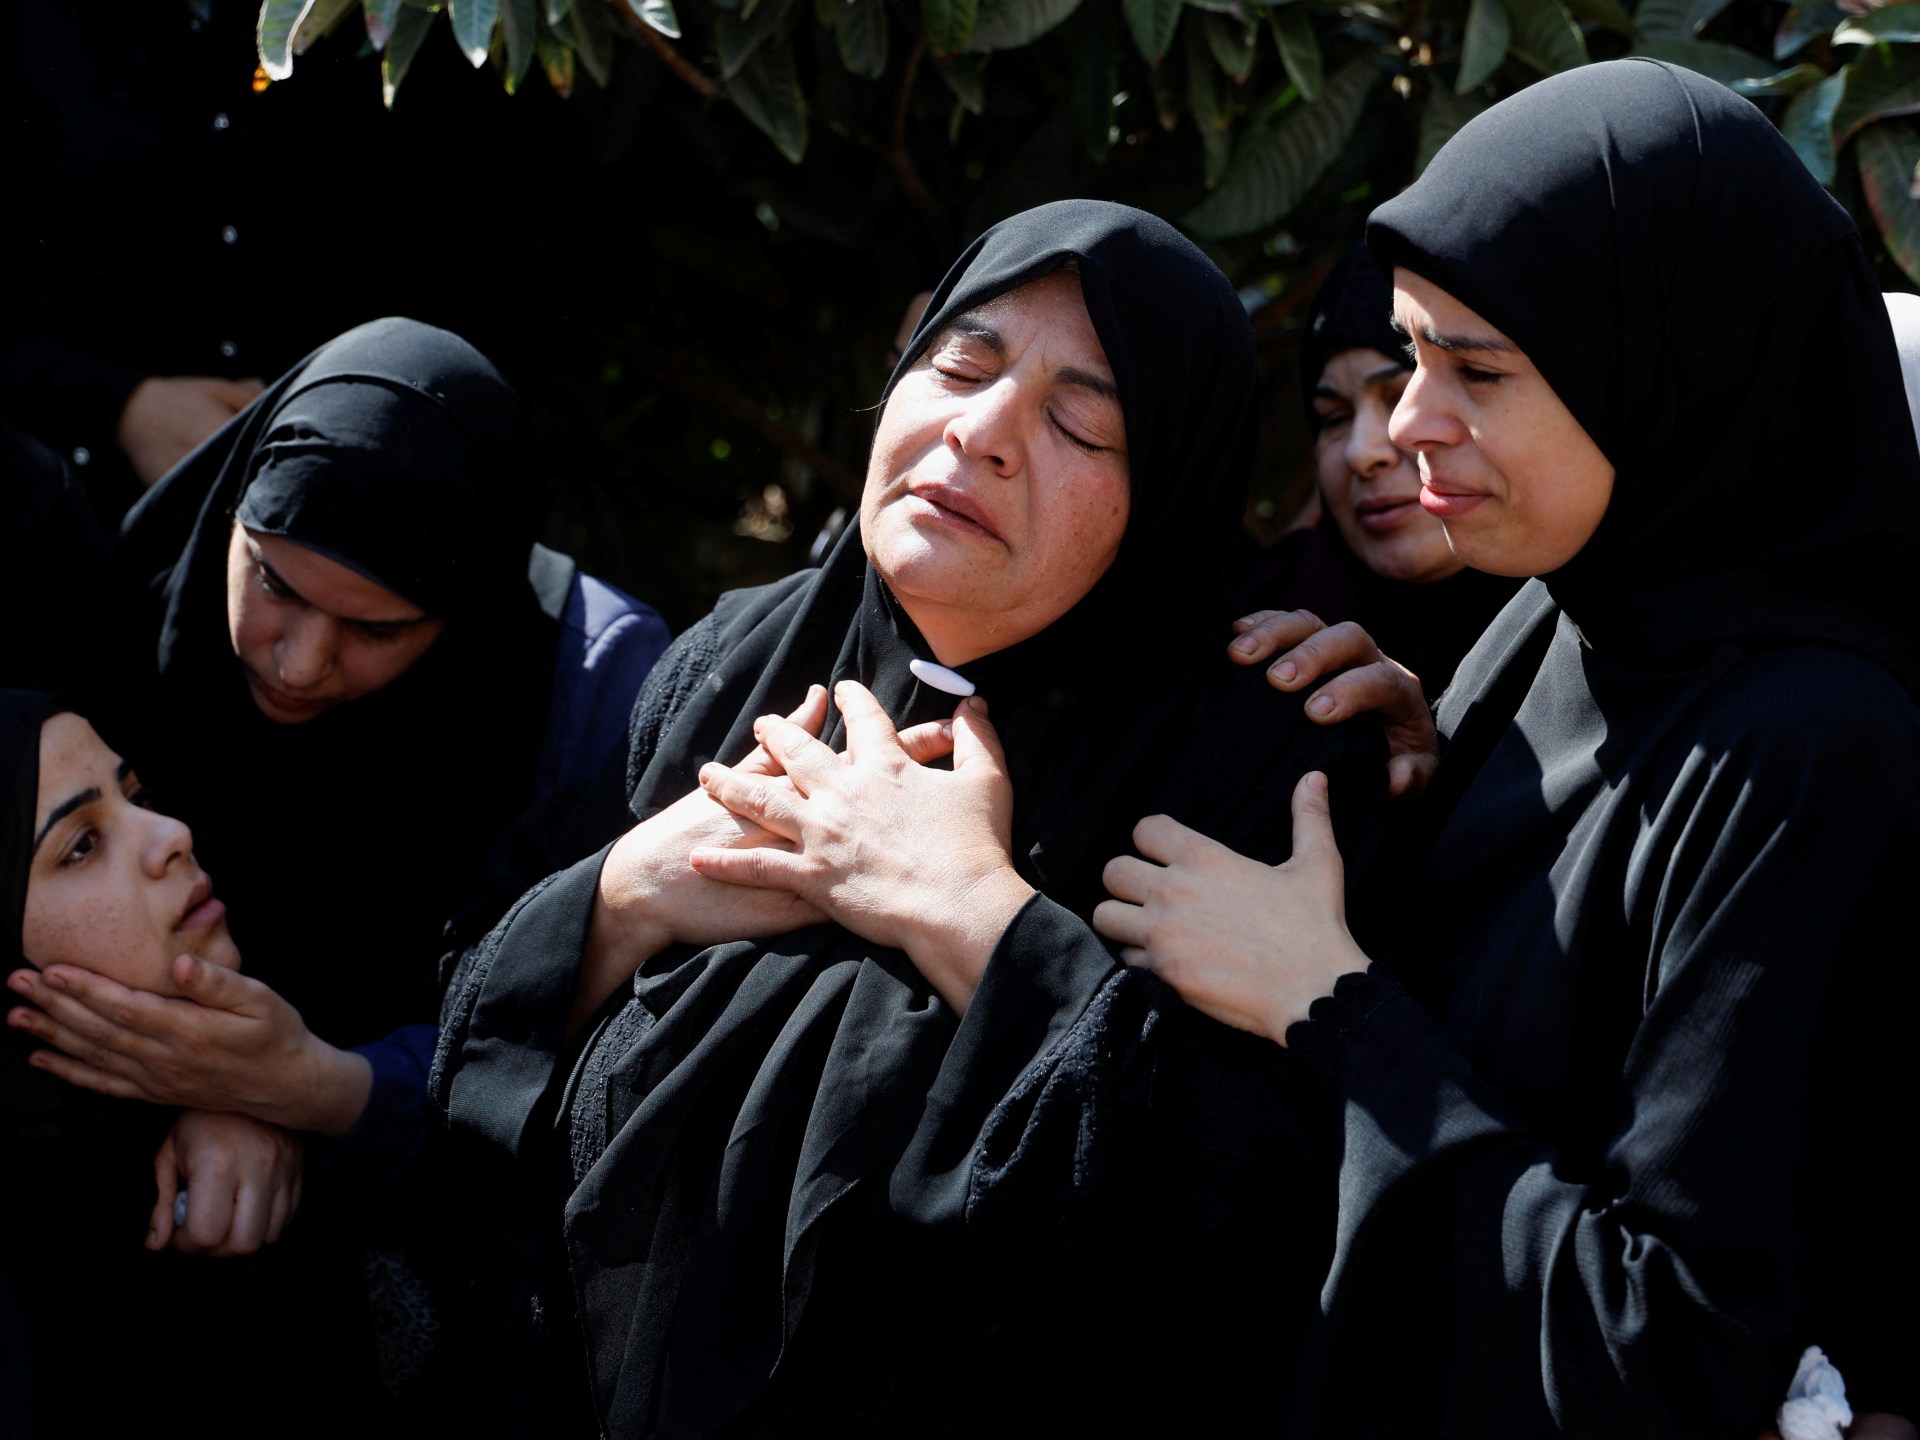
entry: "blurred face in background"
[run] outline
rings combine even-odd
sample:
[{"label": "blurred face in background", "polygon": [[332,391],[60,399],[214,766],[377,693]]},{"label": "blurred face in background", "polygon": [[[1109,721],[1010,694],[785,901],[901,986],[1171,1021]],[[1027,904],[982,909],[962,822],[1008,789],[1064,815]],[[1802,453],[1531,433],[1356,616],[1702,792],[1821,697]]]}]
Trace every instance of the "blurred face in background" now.
[{"label": "blurred face in background", "polygon": [[1324,510],[1351,552],[1370,570],[1386,579],[1423,585],[1447,578],[1464,567],[1448,544],[1445,527],[1419,504],[1420,480],[1413,456],[1396,448],[1388,433],[1389,421],[1412,373],[1406,361],[1367,347],[1340,351],[1328,360],[1314,391],[1316,481]]}]

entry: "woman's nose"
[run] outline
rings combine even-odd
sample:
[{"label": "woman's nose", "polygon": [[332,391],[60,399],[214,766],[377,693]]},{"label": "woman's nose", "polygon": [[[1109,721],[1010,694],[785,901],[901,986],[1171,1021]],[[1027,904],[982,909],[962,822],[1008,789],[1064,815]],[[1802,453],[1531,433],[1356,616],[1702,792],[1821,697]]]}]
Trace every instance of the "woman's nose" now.
[{"label": "woman's nose", "polygon": [[309,611],[294,621],[283,631],[275,656],[278,678],[291,692],[306,689],[324,679],[331,670],[337,641],[336,627],[331,618]]},{"label": "woman's nose", "polygon": [[1369,404],[1356,411],[1347,435],[1344,460],[1350,473],[1360,478],[1370,478],[1391,471],[1399,462],[1402,453],[1394,444],[1389,432],[1390,411],[1384,406]]},{"label": "woman's nose", "polygon": [[149,826],[145,855],[149,872],[156,876],[163,875],[176,859],[190,859],[193,852],[193,838],[189,827],[183,822],[170,816],[151,811],[143,811]]},{"label": "woman's nose", "polygon": [[1437,384],[1431,371],[1417,367],[1393,410],[1386,429],[1388,441],[1400,450],[1419,451],[1457,443],[1465,437],[1465,429],[1446,402],[1444,388]]},{"label": "woman's nose", "polygon": [[950,419],[945,430],[947,442],[969,458],[991,465],[997,474],[1008,475],[1016,472],[1024,462],[1026,442],[1024,413],[1026,408],[1020,387],[1004,380],[986,386],[966,398],[959,412]]}]

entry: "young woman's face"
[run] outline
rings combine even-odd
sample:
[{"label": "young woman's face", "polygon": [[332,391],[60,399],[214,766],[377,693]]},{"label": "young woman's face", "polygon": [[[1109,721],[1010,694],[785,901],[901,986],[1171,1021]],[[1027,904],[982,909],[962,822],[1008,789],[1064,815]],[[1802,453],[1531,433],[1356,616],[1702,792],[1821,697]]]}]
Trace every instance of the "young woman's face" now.
[{"label": "young woman's face", "polygon": [[868,557],[944,663],[961,664],[1040,632],[1083,598],[1112,563],[1126,529],[1130,500],[1125,424],[1111,370],[1085,307],[1077,275],[1064,270],[1028,284],[955,320],[895,386],[877,428],[862,505],[861,526]]},{"label": "young woman's face", "polygon": [[398,678],[424,654],[443,629],[443,622],[351,569],[291,540],[252,531],[236,523],[232,530],[228,562],[228,622],[233,649],[243,667],[254,703],[265,717],[292,725],[310,720],[334,706],[373,693]]},{"label": "young woman's face", "polygon": [[1482,317],[1444,291],[1402,267],[1394,271],[1396,321],[1412,338],[1417,367],[1393,413],[1390,431],[1394,444],[1417,454],[1422,506],[1442,522],[1455,555],[1474,569],[1509,576],[1545,575],[1569,562],[1595,533],[1610,501],[1615,469],[1523,352]]},{"label": "young woman's face", "polygon": [[1388,435],[1389,421],[1411,373],[1405,360],[1365,347],[1340,351],[1327,361],[1314,391],[1316,471],[1323,507],[1352,553],[1370,570],[1390,580],[1427,584],[1457,574],[1463,565],[1449,547],[1444,526],[1420,506],[1420,479],[1412,456],[1396,447]]},{"label": "young woman's face", "polygon": [[179,994],[170,974],[174,960],[184,953],[235,970],[240,958],[227,929],[225,905],[213,895],[212,882],[193,859],[191,833],[183,823],[145,808],[130,768],[106,746],[87,721],[69,712],[50,716],[41,729],[39,786],[22,936],[24,958],[42,970],[56,964],[80,965],[135,989],[168,995]]}]

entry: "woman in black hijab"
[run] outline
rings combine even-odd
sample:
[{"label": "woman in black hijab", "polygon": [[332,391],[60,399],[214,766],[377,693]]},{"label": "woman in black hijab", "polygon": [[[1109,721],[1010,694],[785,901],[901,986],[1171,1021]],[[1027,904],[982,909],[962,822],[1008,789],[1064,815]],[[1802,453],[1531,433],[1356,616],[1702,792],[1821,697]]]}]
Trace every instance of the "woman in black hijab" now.
[{"label": "woman in black hijab", "polygon": [[1419,677],[1427,696],[1438,698],[1462,657],[1517,588],[1516,581],[1467,569],[1448,547],[1442,525],[1418,505],[1419,482],[1412,457],[1391,444],[1386,423],[1411,371],[1404,337],[1392,328],[1392,284],[1360,246],[1341,258],[1315,296],[1299,358],[1303,396],[1312,432],[1320,519],[1281,537],[1256,563],[1239,595],[1239,607],[1250,612],[1307,610],[1329,624],[1352,620]]},{"label": "woman in black hijab", "polygon": [[[1438,712],[1446,747],[1427,805],[1423,886],[1398,945],[1355,946],[1337,913],[1337,856],[1259,876],[1244,862],[1116,863],[1100,924],[1202,1006],[1284,1043],[1333,1095],[1344,1127],[1340,1234],[1310,1424],[1347,1433],[1744,1435],[1768,1428],[1804,1346],[1822,1345],[1846,1378],[1855,1409],[1916,1414],[1913,1217],[1872,1168],[1914,1129],[1913,1084],[1898,1061],[1913,967],[1891,950],[1920,848],[1920,676],[1913,619],[1920,575],[1920,478],[1885,311],[1853,225],[1749,102],[1683,69],[1638,60],[1588,67],[1532,86],[1471,122],[1368,228],[1420,367],[1393,420],[1395,441],[1419,452],[1426,499],[1469,564],[1534,576],[1466,660]],[[1172,884],[1263,907],[1257,922],[1201,940],[1205,905],[1169,906]]]},{"label": "woman in black hijab", "polygon": [[[1270,1354],[1289,1352],[1310,1310],[1331,1221],[1310,1161],[1319,1138],[1290,1126],[1286,1059],[1195,1015],[1121,969],[1084,927],[1103,857],[1158,795],[1259,853],[1286,852],[1285,791],[1308,764],[1332,763],[1356,805],[1351,842],[1363,845],[1382,791],[1377,734],[1316,730],[1237,670],[1205,660],[1244,495],[1254,387],[1250,329],[1224,276],[1163,221],[1118,205],[1073,200],[1002,222],[965,252],[936,293],[887,390],[862,514],[821,570],[729,597],[662,662],[636,709],[629,773],[635,831],[534,891],[462,963],[450,992],[435,1085],[455,1129],[542,1173],[527,1220],[533,1257],[516,1422],[534,1432],[570,1406],[577,1427],[624,1434],[1033,1432],[1200,1417],[1230,1429],[1278,1412]],[[722,887],[685,869],[692,846],[744,830],[696,788],[703,762],[746,755],[758,715],[795,709],[821,721],[821,680],[858,682],[889,728],[934,722],[969,685],[990,698],[1017,798],[1008,821],[1019,884],[1045,892],[957,1018],[906,955],[829,924],[732,944],[819,917],[786,895]],[[1256,759],[1207,787],[1192,782],[1227,746]],[[1130,1341],[1160,1335],[1173,1358],[1142,1377]],[[705,898],[647,929],[675,884]],[[567,1023],[612,988],[575,1042]],[[1194,1388],[1182,1367],[1205,1365],[1225,1380]],[[608,967],[619,934],[648,933]],[[1226,1176],[1268,1175],[1265,1194]]]},{"label": "woman in black hijab", "polygon": [[[284,1134],[240,1116],[187,1113],[93,1094],[65,1084],[31,1062],[28,1037],[8,1030],[0,1038],[0,1214],[10,1240],[0,1248],[0,1324],[8,1437],[88,1437],[137,1431],[167,1436],[335,1433],[348,1419],[350,1351],[313,1324],[314,1277],[269,1255],[215,1261],[179,1254],[242,1256],[277,1240],[298,1196],[298,1148]],[[81,949],[137,985],[163,974],[177,947],[237,963],[217,901],[211,901],[184,825],[147,807],[137,781],[82,720],[41,693],[0,689],[0,933],[12,935],[22,965],[46,964]]]},{"label": "woman in black hijab", "polygon": [[534,543],[519,403],[496,368],[456,335],[395,318],[359,327],[317,351],[159,483],[128,518],[117,558],[127,613],[120,650],[98,672],[88,708],[123,749],[139,754],[161,805],[191,821],[237,915],[254,975],[245,981],[208,972],[200,1010],[143,1008],[133,1029],[112,1023],[124,997],[79,977],[66,995],[32,993],[45,1012],[24,1017],[36,1034],[79,1058],[59,1073],[110,1092],[226,1106],[352,1141],[347,1151],[380,1172],[405,1162],[418,1144],[445,921],[470,904],[489,924],[528,881],[578,851],[555,833],[618,741],[620,720],[594,734],[594,706],[618,690],[620,718],[667,637],[657,618],[637,605],[589,635],[581,605],[621,597]]}]

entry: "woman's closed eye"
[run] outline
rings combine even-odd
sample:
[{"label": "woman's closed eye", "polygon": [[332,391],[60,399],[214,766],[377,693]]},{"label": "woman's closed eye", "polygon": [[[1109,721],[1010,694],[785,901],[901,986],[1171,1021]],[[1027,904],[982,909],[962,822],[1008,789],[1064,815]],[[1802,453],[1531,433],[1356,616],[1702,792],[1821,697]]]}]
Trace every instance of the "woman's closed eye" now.
[{"label": "woman's closed eye", "polygon": [[1498,383],[1507,377],[1502,373],[1483,369],[1463,362],[1457,366],[1456,372],[1462,381],[1470,385],[1483,386],[1490,386]]},{"label": "woman's closed eye", "polygon": [[1049,419],[1056,429],[1072,444],[1088,454],[1106,453],[1111,447],[1087,436],[1089,428],[1077,420],[1063,416],[1060,412],[1049,410]]}]

